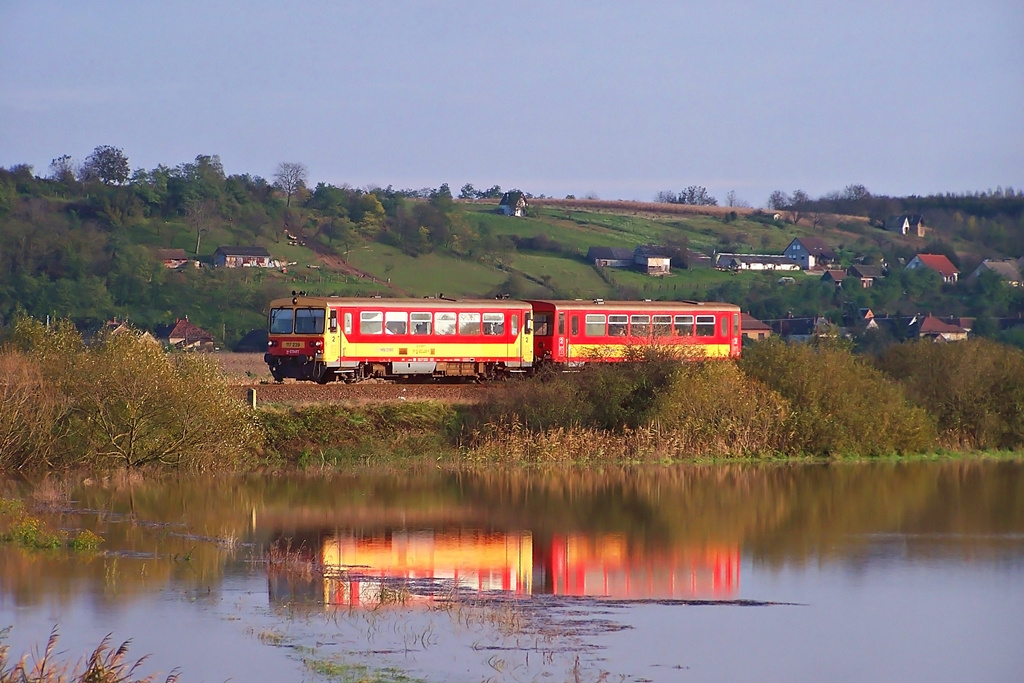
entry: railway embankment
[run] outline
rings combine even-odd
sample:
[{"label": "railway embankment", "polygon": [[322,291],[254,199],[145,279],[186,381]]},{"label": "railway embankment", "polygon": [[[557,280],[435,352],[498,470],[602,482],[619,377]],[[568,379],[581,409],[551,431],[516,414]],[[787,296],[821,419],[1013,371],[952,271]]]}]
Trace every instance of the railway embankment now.
[{"label": "railway embankment", "polygon": [[[878,358],[859,355],[837,342],[802,345],[768,341],[746,349],[742,359],[684,363],[654,355],[631,362],[596,365],[575,373],[540,373],[532,378],[493,385],[338,384],[321,387],[306,383],[246,384],[222,371],[208,354],[168,354],[145,338],[121,333],[86,345],[72,326],[59,323],[49,328],[29,319],[20,321],[0,351],[0,470],[10,472],[81,468],[250,469],[392,463],[423,459],[475,464],[660,462],[698,458],[835,457],[905,456],[938,452],[1019,451],[1024,447],[1024,352],[984,340],[942,345],[916,342],[893,346]],[[258,392],[256,409],[243,399],[252,386]]]}]

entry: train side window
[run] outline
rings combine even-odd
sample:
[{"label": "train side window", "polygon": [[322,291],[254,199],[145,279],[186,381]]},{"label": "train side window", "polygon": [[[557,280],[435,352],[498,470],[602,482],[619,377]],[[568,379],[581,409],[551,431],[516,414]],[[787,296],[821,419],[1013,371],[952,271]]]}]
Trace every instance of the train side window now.
[{"label": "train side window", "polygon": [[694,315],[676,315],[674,318],[674,324],[675,334],[679,336],[693,336],[694,332]]},{"label": "train side window", "polygon": [[696,334],[700,337],[713,337],[715,334],[715,315],[698,315],[696,318]]},{"label": "train side window", "polygon": [[511,317],[511,327],[510,331],[512,336],[515,337],[518,335],[519,327],[519,318],[518,314],[513,314]]},{"label": "train side window", "polygon": [[293,323],[294,311],[290,308],[276,308],[271,310],[270,317],[270,334],[290,334],[293,330]]},{"label": "train side window", "polygon": [[480,335],[480,330],[481,314],[476,312],[462,312],[458,314],[458,333],[461,335]]},{"label": "train side window", "polygon": [[560,336],[565,334],[565,320],[566,314],[563,312],[558,312],[558,333]]},{"label": "train side window", "polygon": [[534,324],[535,336],[551,336],[551,325],[552,317],[550,313],[536,313],[534,316],[535,323]]},{"label": "train side window", "polygon": [[672,329],[672,317],[669,315],[653,315],[653,328],[654,336],[670,336]]},{"label": "train side window", "polygon": [[483,320],[483,330],[484,334],[493,336],[500,335],[504,335],[505,323],[505,313],[484,313],[482,318]]},{"label": "train side window", "polygon": [[329,331],[332,333],[337,333],[338,329],[338,314],[336,310],[330,310],[329,327]]},{"label": "train side window", "polygon": [[608,315],[608,336],[626,336],[628,324],[628,315]]},{"label": "train side window", "polygon": [[387,311],[385,314],[385,334],[400,335],[408,333],[408,324],[407,313],[403,311]]},{"label": "train side window", "polygon": [[732,330],[734,335],[738,335],[740,327],[739,320],[739,314],[735,313],[733,315],[733,325]]},{"label": "train side window", "polygon": [[638,337],[645,337],[649,336],[651,331],[650,327],[651,317],[648,315],[632,315],[630,318],[630,335]]},{"label": "train side window", "polygon": [[604,314],[587,314],[585,320],[585,336],[606,336],[606,318]]},{"label": "train side window", "polygon": [[347,336],[352,333],[353,325],[353,316],[351,312],[346,312],[344,315],[344,332]]},{"label": "train side window", "polygon": [[456,314],[453,312],[440,312],[435,314],[434,318],[435,326],[435,333],[439,335],[454,335],[456,330]]},{"label": "train side window", "polygon": [[429,312],[410,312],[411,331],[413,335],[427,335],[431,334],[432,324],[432,314]]},{"label": "train side window", "polygon": [[723,315],[721,318],[721,336],[726,337],[729,335],[729,319],[727,315]]},{"label": "train side window", "polygon": [[571,324],[571,334],[574,336],[578,336],[580,331],[579,328],[579,315],[573,315],[570,322]]},{"label": "train side window", "polygon": [[384,315],[382,311],[360,311],[360,334],[383,334]]}]

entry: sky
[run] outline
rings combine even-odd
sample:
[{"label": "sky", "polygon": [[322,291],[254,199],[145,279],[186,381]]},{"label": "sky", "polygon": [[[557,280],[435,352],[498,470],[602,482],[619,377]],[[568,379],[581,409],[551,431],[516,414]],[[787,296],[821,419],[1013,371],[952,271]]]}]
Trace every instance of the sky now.
[{"label": "sky", "polygon": [[99,144],[123,148],[133,169],[187,163],[200,154],[219,155],[227,172],[272,176],[279,162],[305,163],[311,183],[408,188],[514,187],[536,195],[652,200],[657,193],[701,184],[723,204],[727,192],[754,206],[764,206],[771,191],[801,189],[816,197],[857,182],[875,194],[906,195],[1024,187],[1024,3],[1019,0],[736,0],[663,2],[432,0],[286,3],[249,0],[150,2],[0,0],[0,166],[29,163],[44,177],[52,159],[66,153],[81,161]]}]

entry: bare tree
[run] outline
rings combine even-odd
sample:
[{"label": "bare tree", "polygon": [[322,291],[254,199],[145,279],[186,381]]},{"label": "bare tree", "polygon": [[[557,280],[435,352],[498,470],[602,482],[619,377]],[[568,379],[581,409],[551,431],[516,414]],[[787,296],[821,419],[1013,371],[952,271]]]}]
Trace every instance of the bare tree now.
[{"label": "bare tree", "polygon": [[214,211],[214,204],[209,200],[203,201],[193,200],[186,205],[186,218],[188,225],[196,230],[197,238],[195,252],[198,258],[202,234],[209,231],[209,222]]},{"label": "bare tree", "polygon": [[286,194],[286,207],[290,207],[291,198],[304,188],[305,188],[308,174],[308,170],[304,164],[296,162],[282,162],[278,166],[274,174],[274,185]]}]

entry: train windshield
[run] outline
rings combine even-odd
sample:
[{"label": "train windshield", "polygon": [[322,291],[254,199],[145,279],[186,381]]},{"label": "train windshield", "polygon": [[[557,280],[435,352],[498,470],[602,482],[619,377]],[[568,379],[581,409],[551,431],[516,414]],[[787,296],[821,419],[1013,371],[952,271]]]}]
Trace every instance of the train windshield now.
[{"label": "train windshield", "polygon": [[294,312],[292,308],[273,308],[270,313],[270,327],[269,332],[272,334],[287,334],[291,333],[293,328]]},{"label": "train windshield", "polygon": [[537,312],[534,317],[534,332],[535,336],[551,336],[553,332],[552,327],[553,317],[551,313],[545,313]]},{"label": "train windshield", "polygon": [[295,314],[295,333],[300,334],[323,334],[325,327],[325,309],[313,309],[296,309]]}]

